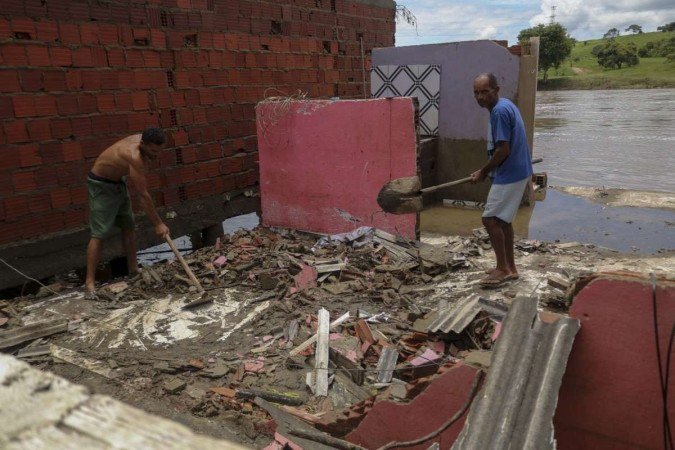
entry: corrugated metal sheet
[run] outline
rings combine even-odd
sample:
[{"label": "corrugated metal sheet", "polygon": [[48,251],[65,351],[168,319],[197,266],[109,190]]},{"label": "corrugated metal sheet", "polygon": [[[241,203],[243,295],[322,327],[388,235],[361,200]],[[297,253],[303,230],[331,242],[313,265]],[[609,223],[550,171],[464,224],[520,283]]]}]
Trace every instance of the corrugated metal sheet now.
[{"label": "corrugated metal sheet", "polygon": [[453,450],[468,449],[529,449],[538,450],[555,448],[553,425],[552,421],[558,398],[558,392],[575,336],[580,326],[579,321],[562,315],[553,323],[544,322],[537,316],[537,298],[517,298],[513,303],[507,315],[493,354],[492,361],[485,386],[475,399],[462,432],[453,446]]},{"label": "corrugated metal sheet", "polygon": [[481,311],[482,307],[480,303],[480,298],[477,294],[473,294],[453,304],[449,307],[438,311],[438,317],[426,328],[430,332],[437,332],[441,331],[447,333],[451,331],[459,334],[471,323],[477,314]]}]

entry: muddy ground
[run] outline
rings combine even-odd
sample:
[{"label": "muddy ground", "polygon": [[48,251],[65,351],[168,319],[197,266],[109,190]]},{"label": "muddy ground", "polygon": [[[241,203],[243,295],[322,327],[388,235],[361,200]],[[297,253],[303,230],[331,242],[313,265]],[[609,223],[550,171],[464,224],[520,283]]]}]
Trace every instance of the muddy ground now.
[{"label": "muddy ground", "polygon": [[[478,284],[494,261],[485,231],[476,230],[473,237],[427,235],[418,243],[369,233],[347,242],[319,243],[316,235],[260,228],[225,236],[217,246],[201,249],[186,258],[207,292],[199,295],[176,261],[157,264],[134,278],[116,280],[99,289],[99,300],[84,300],[80,288],[63,280],[51,286],[57,292],[0,302],[0,312],[10,320],[0,330],[8,331],[46,320],[68,319],[70,331],[33,341],[28,348],[13,348],[15,355],[33,349],[37,355],[22,357],[33,365],[145,410],[181,422],[198,432],[217,437],[225,437],[260,449],[271,442],[269,416],[241,394],[253,390],[279,396],[312,419],[330,422],[367,395],[407,402],[409,397],[398,395],[389,383],[378,383],[376,369],[383,347],[394,346],[399,353],[394,377],[410,383],[419,376],[411,372],[415,358],[430,350],[439,357],[421,366],[427,376],[445,362],[472,357],[477,350],[490,350],[496,317],[482,312],[463,333],[428,333],[425,327],[438,311],[473,294],[506,308],[516,296],[538,296],[541,308],[565,313],[577,280],[593,273],[608,271],[652,272],[666,278],[675,273],[675,251],[652,257],[640,257],[580,243],[557,244],[520,240],[515,249],[521,277],[489,291]],[[313,347],[291,358],[289,352],[316,332],[318,310],[323,307],[329,311],[331,322],[348,311],[351,318],[333,331],[330,343],[343,357],[334,358],[334,373],[349,377],[334,380],[327,399],[315,397],[306,383],[306,375],[314,366]],[[364,337],[362,321],[373,335]],[[205,302],[184,310],[185,304]]]}]

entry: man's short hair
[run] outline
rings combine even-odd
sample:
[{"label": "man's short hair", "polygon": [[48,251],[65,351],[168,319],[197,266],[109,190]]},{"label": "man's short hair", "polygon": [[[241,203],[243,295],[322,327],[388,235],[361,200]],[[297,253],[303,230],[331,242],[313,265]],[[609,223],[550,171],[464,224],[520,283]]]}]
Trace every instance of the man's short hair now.
[{"label": "man's short hair", "polygon": [[476,79],[480,78],[485,77],[487,78],[489,82],[489,86],[494,89],[495,88],[499,87],[498,82],[496,77],[493,73],[489,72],[485,73],[482,73],[477,76]]},{"label": "man's short hair", "polygon": [[165,133],[162,129],[155,127],[148,127],[143,131],[141,140],[144,144],[148,144],[163,145],[166,141],[166,137]]}]

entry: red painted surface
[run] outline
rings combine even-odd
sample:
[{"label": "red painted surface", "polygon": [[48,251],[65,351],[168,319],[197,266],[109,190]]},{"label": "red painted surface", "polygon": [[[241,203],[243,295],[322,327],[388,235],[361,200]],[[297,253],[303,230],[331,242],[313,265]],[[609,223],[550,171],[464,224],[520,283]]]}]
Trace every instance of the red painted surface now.
[{"label": "red painted surface", "polygon": [[[416,439],[436,430],[462,407],[466,401],[477,370],[463,365],[457,365],[432,382],[425,391],[420,394],[409,404],[398,404],[387,401],[383,401],[376,404],[356,429],[346,436],[347,440],[373,450],[392,441],[404,441]],[[439,442],[441,449],[449,449],[461,431],[467,414],[437,437],[417,446],[404,447],[408,450],[425,450],[434,442]]]},{"label": "red painted surface", "polygon": [[[653,322],[652,285],[645,280],[622,278],[602,278],[591,282],[575,298],[569,315],[580,319],[582,325],[575,341],[561,388],[554,424],[559,449],[614,449],[663,448],[661,420],[662,416],[662,405]],[[675,321],[675,284],[660,282],[657,289],[657,302],[660,344],[664,369],[670,331]],[[671,417],[675,414],[675,404],[673,392],[675,384],[671,382],[668,405]],[[670,363],[671,380],[675,375],[675,356]]]},{"label": "red painted surface", "polygon": [[397,216],[384,213],[376,203],[377,194],[384,184],[394,178],[416,175],[416,139],[412,98],[294,102],[290,104],[260,103],[257,108],[262,224],[326,233],[347,232],[364,225],[376,227],[392,233],[414,238],[417,218],[415,214]]}]

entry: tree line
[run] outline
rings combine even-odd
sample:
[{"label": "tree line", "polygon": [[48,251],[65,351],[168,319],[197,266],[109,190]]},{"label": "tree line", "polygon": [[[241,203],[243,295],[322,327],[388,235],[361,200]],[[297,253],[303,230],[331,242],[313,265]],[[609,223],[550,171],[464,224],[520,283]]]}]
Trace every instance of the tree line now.
[{"label": "tree line", "polygon": [[[675,37],[654,41],[647,42],[643,47],[639,48],[634,43],[623,43],[616,40],[620,35],[620,31],[616,28],[612,28],[603,35],[604,42],[594,47],[591,52],[597,59],[599,66],[610,69],[619,69],[623,66],[632,66],[638,64],[640,57],[666,57],[668,62],[675,62]],[[569,34],[564,26],[558,23],[554,23],[546,25],[542,24],[522,30],[518,36],[518,41],[522,44],[527,43],[531,37],[540,37],[539,67],[543,74],[543,80],[547,82],[549,70],[559,68],[563,61],[569,57],[576,42]],[[642,27],[637,24],[632,24],[624,30],[636,34],[643,34]],[[675,21],[656,28],[660,31],[665,32],[675,31]]]}]

